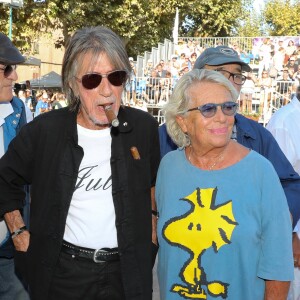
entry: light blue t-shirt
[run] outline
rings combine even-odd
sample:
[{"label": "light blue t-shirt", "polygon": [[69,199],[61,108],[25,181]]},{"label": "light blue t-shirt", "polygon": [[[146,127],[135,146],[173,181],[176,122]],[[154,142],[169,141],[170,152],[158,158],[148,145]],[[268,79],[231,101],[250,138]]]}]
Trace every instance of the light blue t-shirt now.
[{"label": "light blue t-shirt", "polygon": [[161,299],[167,300],[199,299],[264,300],[265,279],[283,281],[293,280],[292,229],[290,216],[285,195],[277,175],[271,163],[254,151],[250,151],[248,155],[239,162],[225,169],[213,171],[204,171],[190,164],[187,160],[183,150],[178,149],[167,154],[161,162],[156,183],[156,200],[159,213],[158,226],[159,253],[158,258],[158,271]]}]

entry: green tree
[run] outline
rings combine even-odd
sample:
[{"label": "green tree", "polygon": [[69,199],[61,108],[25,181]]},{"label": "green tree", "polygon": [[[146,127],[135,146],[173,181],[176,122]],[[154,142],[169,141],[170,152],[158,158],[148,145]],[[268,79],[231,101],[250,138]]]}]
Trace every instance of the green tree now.
[{"label": "green tree", "polygon": [[300,5],[300,1],[278,0],[267,1],[265,8],[264,13],[265,20],[269,30],[269,34],[275,36],[282,36],[286,35],[295,36],[299,34],[300,30],[300,22],[299,15]]},{"label": "green tree", "polygon": [[[143,54],[147,50],[161,42],[166,38],[172,39],[172,32],[176,7],[180,8],[180,16],[179,35],[184,36],[229,36],[235,33],[234,29],[238,27],[240,18],[243,14],[243,5],[245,0],[197,0],[193,1],[187,0],[97,0],[90,1],[68,0],[46,0],[46,3],[38,5],[31,0],[24,0],[24,8],[13,10],[13,40],[24,51],[31,51],[32,42],[39,39],[40,34],[45,34],[54,39],[57,47],[64,45],[75,30],[85,26],[104,25],[109,27],[116,32],[124,39],[129,55]],[[8,32],[8,8],[0,6],[0,31]]]},{"label": "green tree", "polygon": [[181,10],[182,15],[185,16],[185,23],[182,27],[182,31],[183,35],[204,37],[211,36],[215,37],[220,36],[218,37],[230,36],[234,28],[238,26],[239,17],[241,16],[243,12],[242,1],[230,0],[226,1],[220,0],[197,0],[193,1],[182,1]]},{"label": "green tree", "polygon": [[[30,50],[30,45],[32,41],[37,40],[42,33],[54,38],[58,47],[65,44],[72,33],[78,28],[86,26],[104,25],[109,27],[120,35],[125,41],[130,54],[137,54],[149,49],[149,45],[155,45],[165,37],[169,37],[172,30],[173,16],[175,13],[176,1],[158,0],[153,1],[139,0],[108,0],[94,1],[57,0],[47,1],[43,4],[36,4],[31,0],[25,0],[23,9],[13,9],[13,38],[15,43],[24,50]],[[5,6],[0,8],[0,30],[4,32],[8,32],[8,17],[9,9]],[[61,35],[55,34],[61,31]]]},{"label": "green tree", "polygon": [[246,37],[253,37],[262,35],[263,23],[263,21],[262,14],[256,11],[253,6],[253,1],[249,0],[244,0],[243,5],[243,12],[241,16],[239,18],[239,24],[234,30],[237,36]]}]

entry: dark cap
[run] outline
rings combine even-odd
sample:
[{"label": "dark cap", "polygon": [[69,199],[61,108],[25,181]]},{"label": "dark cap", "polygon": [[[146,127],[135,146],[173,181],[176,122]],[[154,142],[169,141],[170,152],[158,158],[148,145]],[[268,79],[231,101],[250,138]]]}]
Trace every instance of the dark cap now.
[{"label": "dark cap", "polygon": [[16,48],[8,37],[2,33],[0,33],[0,63],[4,64],[5,65],[12,65],[21,63],[25,61],[25,58],[21,55],[20,51]]},{"label": "dark cap", "polygon": [[206,66],[204,65],[216,66],[228,64],[237,64],[241,65],[243,70],[249,72],[251,71],[251,67],[247,64],[241,60],[237,52],[233,49],[229,47],[225,46],[218,46],[216,47],[212,47],[205,49],[197,59],[194,65],[194,69],[202,69]]}]

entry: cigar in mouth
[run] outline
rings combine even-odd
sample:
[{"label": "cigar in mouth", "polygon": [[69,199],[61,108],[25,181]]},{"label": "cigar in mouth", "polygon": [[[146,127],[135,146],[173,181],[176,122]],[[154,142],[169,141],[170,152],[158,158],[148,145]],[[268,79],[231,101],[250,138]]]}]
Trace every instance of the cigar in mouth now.
[{"label": "cigar in mouth", "polygon": [[113,113],[112,106],[110,105],[108,105],[104,107],[104,110],[108,120],[110,124],[114,127],[118,127],[119,125],[119,121],[117,117],[114,112]]}]

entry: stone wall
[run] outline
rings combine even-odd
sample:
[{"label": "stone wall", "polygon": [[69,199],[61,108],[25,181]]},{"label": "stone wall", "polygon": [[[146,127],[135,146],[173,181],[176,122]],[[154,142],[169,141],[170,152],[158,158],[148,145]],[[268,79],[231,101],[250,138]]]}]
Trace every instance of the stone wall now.
[{"label": "stone wall", "polygon": [[42,76],[52,71],[54,71],[59,74],[61,74],[61,66],[63,58],[64,52],[64,48],[58,48],[60,49],[55,48],[54,42],[48,38],[44,37],[40,37],[40,40],[34,45],[35,53],[29,55],[41,60],[41,64],[40,68],[36,66],[25,66],[19,65],[17,71],[18,69],[18,78],[19,76],[18,82],[28,80]]}]

